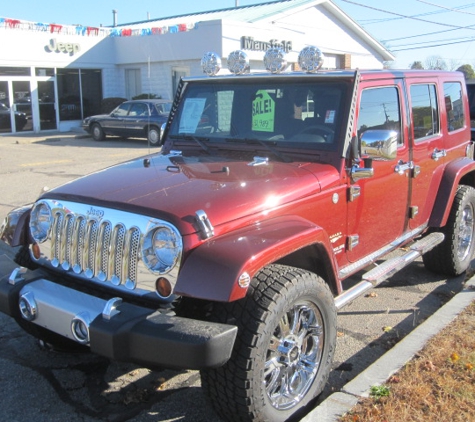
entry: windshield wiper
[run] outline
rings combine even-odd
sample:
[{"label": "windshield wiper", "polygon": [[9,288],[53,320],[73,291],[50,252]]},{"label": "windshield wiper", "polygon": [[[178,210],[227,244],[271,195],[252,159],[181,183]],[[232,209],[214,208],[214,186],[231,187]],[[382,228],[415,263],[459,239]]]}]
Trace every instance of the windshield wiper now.
[{"label": "windshield wiper", "polygon": [[256,143],[262,146],[267,150],[271,152],[276,156],[282,161],[287,163],[292,161],[289,157],[283,154],[279,151],[274,148],[266,142],[260,139],[256,138],[244,138],[240,139],[228,138],[227,137],[226,142],[238,143],[243,142],[247,144],[256,144]]},{"label": "windshield wiper", "polygon": [[202,138],[202,140],[201,141],[198,137],[191,135],[172,135],[168,136],[172,139],[192,140],[194,140],[205,152],[209,154],[210,153],[210,149],[209,148],[203,141],[209,141],[209,138]]}]

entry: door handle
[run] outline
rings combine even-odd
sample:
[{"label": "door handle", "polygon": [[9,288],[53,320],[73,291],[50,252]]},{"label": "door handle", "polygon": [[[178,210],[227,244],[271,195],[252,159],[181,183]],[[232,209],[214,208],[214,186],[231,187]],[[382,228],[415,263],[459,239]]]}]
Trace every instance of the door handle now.
[{"label": "door handle", "polygon": [[436,148],[433,152],[431,158],[436,161],[440,158],[448,156],[447,155],[447,153],[445,149],[440,150]]},{"label": "door handle", "polygon": [[414,167],[414,163],[411,161],[410,161],[406,163],[402,161],[404,160],[399,160],[398,164],[395,167],[395,172],[396,172],[401,175],[402,175],[408,170],[412,170]]}]

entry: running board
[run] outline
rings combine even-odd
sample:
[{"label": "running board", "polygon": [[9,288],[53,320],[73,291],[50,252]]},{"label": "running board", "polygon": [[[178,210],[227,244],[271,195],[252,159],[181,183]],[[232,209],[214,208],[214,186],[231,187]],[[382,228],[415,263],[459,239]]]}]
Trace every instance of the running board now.
[{"label": "running board", "polygon": [[439,232],[434,232],[424,237],[410,246],[408,251],[404,254],[387,260],[366,273],[362,277],[362,281],[335,298],[335,305],[338,310],[342,308],[360,296],[378,285],[390,277],[439,244],[443,242],[445,235]]}]

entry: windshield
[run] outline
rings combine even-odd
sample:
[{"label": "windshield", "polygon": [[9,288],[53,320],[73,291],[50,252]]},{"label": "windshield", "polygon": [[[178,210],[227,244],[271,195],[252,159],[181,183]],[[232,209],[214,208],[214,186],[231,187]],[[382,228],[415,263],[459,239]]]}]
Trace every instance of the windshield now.
[{"label": "windshield", "polygon": [[346,84],[319,80],[321,81],[289,82],[289,79],[258,84],[255,79],[229,83],[193,83],[189,84],[182,99],[178,113],[172,124],[169,134],[172,138],[177,136],[184,137],[190,136],[203,138],[210,142],[217,141],[237,142],[249,140],[270,141],[276,146],[296,147],[334,150],[339,142],[346,92]]}]

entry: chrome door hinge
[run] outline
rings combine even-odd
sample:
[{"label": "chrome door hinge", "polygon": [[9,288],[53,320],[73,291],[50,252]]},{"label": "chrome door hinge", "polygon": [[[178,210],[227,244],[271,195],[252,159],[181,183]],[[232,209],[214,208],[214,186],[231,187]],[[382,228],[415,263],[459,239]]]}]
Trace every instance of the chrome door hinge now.
[{"label": "chrome door hinge", "polygon": [[350,252],[351,251],[359,244],[359,235],[349,235],[347,239],[347,248]]},{"label": "chrome door hinge", "polygon": [[352,202],[361,195],[361,187],[358,185],[354,185],[349,187],[348,199],[351,203]]}]

